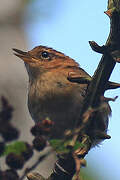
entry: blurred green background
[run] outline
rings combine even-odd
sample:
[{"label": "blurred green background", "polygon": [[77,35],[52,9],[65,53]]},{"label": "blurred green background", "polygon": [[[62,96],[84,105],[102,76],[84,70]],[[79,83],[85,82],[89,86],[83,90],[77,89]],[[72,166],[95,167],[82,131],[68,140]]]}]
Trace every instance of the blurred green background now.
[{"label": "blurred green background", "polygon": [[[39,45],[43,45],[55,48],[56,49],[75,59],[80,65],[83,68],[91,75],[93,74],[99,62],[101,55],[92,51],[88,43],[89,40],[95,40],[98,44],[103,45],[108,37],[109,31],[109,18],[103,13],[107,8],[107,0],[101,1],[91,0],[93,1],[67,0],[16,0],[2,0],[0,8],[0,41],[1,39],[0,48],[0,95],[3,94],[9,98],[15,108],[13,123],[20,127],[23,133],[21,135],[21,139],[25,138],[31,140],[31,137],[29,133],[30,128],[33,123],[29,115],[26,104],[27,86],[28,77],[24,67],[23,62],[14,57],[11,48],[17,48],[23,50],[27,50]],[[91,175],[93,180],[119,180],[120,176],[120,164],[119,166],[120,156],[119,131],[120,123],[119,119],[120,113],[119,109],[120,105],[120,99],[118,98],[115,103],[110,103],[112,108],[112,116],[110,119],[108,134],[112,136],[112,138],[103,142],[99,147],[96,147],[90,151],[87,157],[88,166],[84,170],[83,180],[88,180],[86,173]],[[112,81],[120,82],[120,66],[118,63],[111,77]],[[50,157],[46,166],[46,162],[42,167],[44,175],[47,175],[51,167],[50,166],[51,157]],[[119,96],[120,90],[117,90],[106,92],[106,96],[111,97]],[[48,172],[44,172],[44,167],[48,166]]]}]

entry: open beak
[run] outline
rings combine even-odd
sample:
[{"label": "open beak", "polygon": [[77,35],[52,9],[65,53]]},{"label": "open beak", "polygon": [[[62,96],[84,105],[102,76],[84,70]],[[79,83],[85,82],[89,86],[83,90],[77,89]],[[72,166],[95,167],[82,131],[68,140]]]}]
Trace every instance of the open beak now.
[{"label": "open beak", "polygon": [[36,62],[34,58],[32,58],[28,52],[26,52],[13,48],[13,51],[15,51],[14,55],[15,55],[20,58],[25,62],[29,64],[29,63],[33,63]]}]

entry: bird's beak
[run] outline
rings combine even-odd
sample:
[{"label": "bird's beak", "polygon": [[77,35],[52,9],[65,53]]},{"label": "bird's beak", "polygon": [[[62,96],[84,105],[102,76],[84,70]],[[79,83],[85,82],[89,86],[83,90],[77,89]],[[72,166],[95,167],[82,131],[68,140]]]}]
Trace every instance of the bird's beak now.
[{"label": "bird's beak", "polygon": [[26,52],[16,49],[12,48],[14,49],[12,50],[16,52],[13,54],[20,58],[25,62],[29,64],[30,63],[34,63],[35,61],[35,59],[31,57],[29,53],[27,52]]}]

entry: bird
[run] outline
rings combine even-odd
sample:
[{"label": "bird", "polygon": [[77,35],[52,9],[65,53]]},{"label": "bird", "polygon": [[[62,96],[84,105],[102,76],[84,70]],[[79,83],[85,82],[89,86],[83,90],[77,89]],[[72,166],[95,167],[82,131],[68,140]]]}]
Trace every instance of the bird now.
[{"label": "bird", "polygon": [[[29,79],[28,88],[28,108],[32,118],[36,123],[40,122],[44,119],[48,118],[54,122],[53,130],[51,134],[51,138],[60,139],[64,138],[65,132],[73,129],[75,125],[75,121],[79,119],[80,113],[79,113],[83,105],[84,100],[88,86],[87,82],[81,83],[73,82],[69,81],[68,76],[70,72],[77,76],[84,79],[91,79],[91,76],[83,69],[80,66],[76,61],[65,54],[48,47],[40,45],[36,47],[29,51],[22,51],[17,49],[13,49],[15,55],[24,61],[25,67],[27,71]],[[109,117],[111,110],[109,105],[107,101],[106,102],[103,97],[101,103],[103,108],[98,110],[98,111],[93,113],[93,117],[96,121],[92,121],[91,127],[88,133],[93,133],[93,129],[97,131],[107,132]],[[93,144],[99,143],[96,139],[93,134]]]}]

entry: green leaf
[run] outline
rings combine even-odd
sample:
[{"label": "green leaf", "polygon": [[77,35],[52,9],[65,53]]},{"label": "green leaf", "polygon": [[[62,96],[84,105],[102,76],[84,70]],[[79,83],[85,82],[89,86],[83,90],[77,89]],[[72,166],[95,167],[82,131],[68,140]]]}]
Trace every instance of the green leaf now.
[{"label": "green leaf", "polygon": [[[70,146],[69,147],[71,140],[65,141],[58,139],[53,139],[49,141],[50,144],[53,148],[58,154],[62,154],[69,153],[71,149],[69,148]],[[78,141],[76,141],[75,146],[74,144],[73,150],[76,150],[80,148],[86,146]]]},{"label": "green leaf", "polygon": [[16,141],[18,142],[15,142],[11,144],[5,146],[5,150],[2,154],[1,156],[5,156],[9,154],[9,153],[22,154],[20,153],[26,150],[26,146],[25,142],[20,141]]},{"label": "green leaf", "polygon": [[78,141],[77,140],[73,148],[75,151],[80,148],[86,147],[85,146],[85,144],[81,143]]},{"label": "green leaf", "polygon": [[58,139],[54,139],[49,141],[50,144],[53,148],[58,154],[69,153],[69,149],[65,146],[65,142],[64,144],[63,140]]}]

